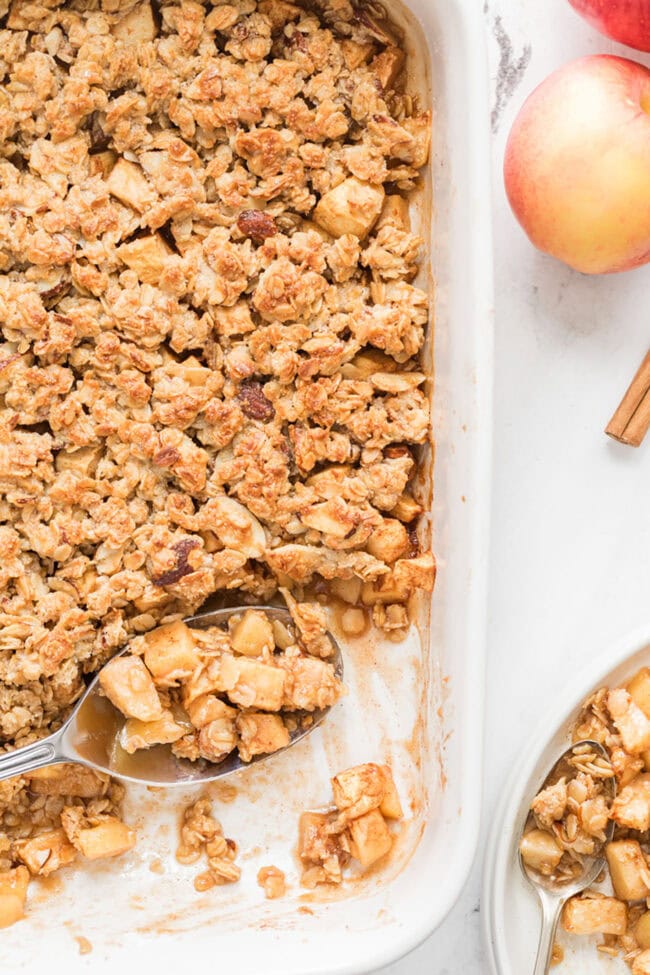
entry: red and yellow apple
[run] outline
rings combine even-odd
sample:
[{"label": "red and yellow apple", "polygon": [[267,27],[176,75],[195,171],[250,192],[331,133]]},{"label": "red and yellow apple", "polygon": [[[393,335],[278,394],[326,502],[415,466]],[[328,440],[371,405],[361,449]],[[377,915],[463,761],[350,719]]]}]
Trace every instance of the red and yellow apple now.
[{"label": "red and yellow apple", "polygon": [[594,27],[611,39],[643,51],[650,51],[650,0],[569,0],[571,6],[587,20]]},{"label": "red and yellow apple", "polygon": [[504,168],[505,185],[510,205],[534,245],[582,272],[594,274],[628,270],[650,261],[650,70],[628,59],[598,54],[573,61],[549,76],[528,98],[514,122],[506,148]]}]

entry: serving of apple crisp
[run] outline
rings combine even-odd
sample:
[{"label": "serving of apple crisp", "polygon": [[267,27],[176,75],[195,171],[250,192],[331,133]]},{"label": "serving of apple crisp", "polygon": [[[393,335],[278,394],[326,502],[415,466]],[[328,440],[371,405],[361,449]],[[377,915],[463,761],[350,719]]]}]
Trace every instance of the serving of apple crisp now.
[{"label": "serving of apple crisp", "polygon": [[301,885],[310,888],[322,884],[340,884],[343,879],[343,871],[353,858],[364,868],[368,868],[388,854],[393,846],[393,836],[386,821],[401,819],[403,812],[391,770],[388,766],[368,763],[344,770],[331,779],[335,808],[324,812],[306,812],[301,816],[299,838],[299,854],[303,867]]},{"label": "serving of apple crisp", "polygon": [[[417,447],[429,438],[429,413],[420,358],[428,314],[427,293],[414,284],[422,241],[409,227],[408,196],[429,156],[430,119],[400,82],[403,50],[374,6],[370,12],[345,0],[322,0],[306,8],[286,0],[65,0],[0,0],[0,333],[0,748],[11,750],[59,727],[90,676],[128,643],[194,612],[214,592],[236,593],[239,601],[268,601],[282,585],[301,601],[308,584],[325,603],[332,592],[359,608],[349,619],[359,633],[361,611],[386,632],[399,635],[408,627],[408,597],[433,586],[436,565],[414,532],[421,508],[412,491]],[[77,854],[114,855],[134,839],[117,833],[121,787],[92,773],[61,768],[0,784],[0,885],[21,892],[29,877],[67,863]],[[259,733],[238,728],[240,746],[253,752]],[[245,653],[232,655],[234,669],[254,666]],[[39,855],[24,852],[26,839],[42,846]]]},{"label": "serving of apple crisp", "polygon": [[[591,890],[568,901],[564,909],[563,924],[566,931],[578,935],[603,934],[600,952],[623,955],[635,975],[650,975],[650,668],[641,669],[622,687],[600,689],[587,700],[574,730],[574,741],[587,739],[601,743],[611,756],[608,762],[584,745],[570,759],[570,769],[547,785],[535,798],[531,807],[533,821],[521,844],[521,856],[528,866],[561,882],[580,873],[582,858],[594,855],[605,840],[605,831],[610,820],[615,824],[613,839],[604,845],[611,891]],[[615,799],[607,800],[605,782],[614,778],[618,787]]]},{"label": "serving of apple crisp", "polygon": [[[342,693],[342,686],[332,663],[320,657],[330,657],[335,649],[324,630],[312,625],[311,640],[303,644],[280,620],[271,620],[265,610],[252,608],[230,616],[228,628],[215,626],[200,630],[192,629],[179,619],[134,638],[126,653],[112,659],[102,670],[98,679],[101,690],[125,719],[117,734],[114,747],[129,754],[158,745],[169,745],[174,756],[182,759],[220,763],[236,749],[244,763],[288,746],[291,731],[301,727],[301,714],[331,707]],[[311,604],[294,604],[307,614]],[[323,609],[317,605],[311,608],[313,616]],[[317,656],[310,655],[309,648],[319,651]]]}]

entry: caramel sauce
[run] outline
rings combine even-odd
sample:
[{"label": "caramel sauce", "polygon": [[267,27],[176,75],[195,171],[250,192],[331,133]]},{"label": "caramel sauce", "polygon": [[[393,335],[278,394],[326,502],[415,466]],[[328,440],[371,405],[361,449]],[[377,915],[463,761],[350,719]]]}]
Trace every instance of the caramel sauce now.
[{"label": "caramel sauce", "polygon": [[[197,770],[191,768],[190,764],[176,758],[168,745],[157,745],[128,754],[118,742],[126,720],[107,698],[96,692],[90,694],[80,710],[71,733],[71,744],[81,758],[101,768],[133,779],[144,780],[152,779],[160,782],[175,781],[182,777],[195,778]],[[186,777],[182,772],[187,765]]]},{"label": "caramel sauce", "polygon": [[95,764],[108,768],[116,740],[125,722],[124,719],[108,700],[97,693],[91,693],[77,715],[73,743],[80,756]]}]

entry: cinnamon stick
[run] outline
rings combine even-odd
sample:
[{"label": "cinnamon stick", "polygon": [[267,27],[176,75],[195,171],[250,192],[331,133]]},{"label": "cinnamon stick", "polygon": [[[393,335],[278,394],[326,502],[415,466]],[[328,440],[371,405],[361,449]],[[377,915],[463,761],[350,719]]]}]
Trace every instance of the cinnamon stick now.
[{"label": "cinnamon stick", "polygon": [[641,364],[616,411],[609,422],[605,430],[607,434],[622,443],[637,447],[641,444],[650,426],[650,350]]}]

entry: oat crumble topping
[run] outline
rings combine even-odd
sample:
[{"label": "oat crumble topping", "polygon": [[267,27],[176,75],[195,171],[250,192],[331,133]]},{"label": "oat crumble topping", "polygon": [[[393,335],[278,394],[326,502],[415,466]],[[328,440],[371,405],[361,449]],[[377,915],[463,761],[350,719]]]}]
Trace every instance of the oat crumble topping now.
[{"label": "oat crumble topping", "polygon": [[215,886],[236,882],[242,873],[235,861],[237,846],[233,840],[224,837],[220,823],[211,814],[212,803],[208,798],[201,798],[184,810],[181,831],[181,842],[176,853],[176,858],[182,865],[190,865],[196,863],[204,853],[207,858],[208,869],[195,877],[194,885],[197,892],[204,892]]},{"label": "oat crumble topping", "polygon": [[[429,417],[419,357],[428,317],[427,293],[413,284],[422,241],[410,231],[407,198],[428,158],[431,119],[398,83],[404,56],[382,19],[343,0],[322,0],[308,9],[287,1],[0,0],[0,748],[24,745],[58,727],[92,674],[132,637],[149,632],[168,617],[187,615],[218,590],[265,602],[283,585],[299,598],[312,580],[349,586],[380,628],[397,635],[408,625],[406,603],[413,590],[434,586],[434,557],[419,548],[413,527],[421,510],[408,485],[416,464],[414,447],[428,438]],[[55,773],[0,783],[0,887],[19,914],[29,877],[87,852],[127,850],[134,836],[118,819],[122,787],[99,776],[58,768]],[[19,844],[47,831],[46,853],[33,858]]]}]

